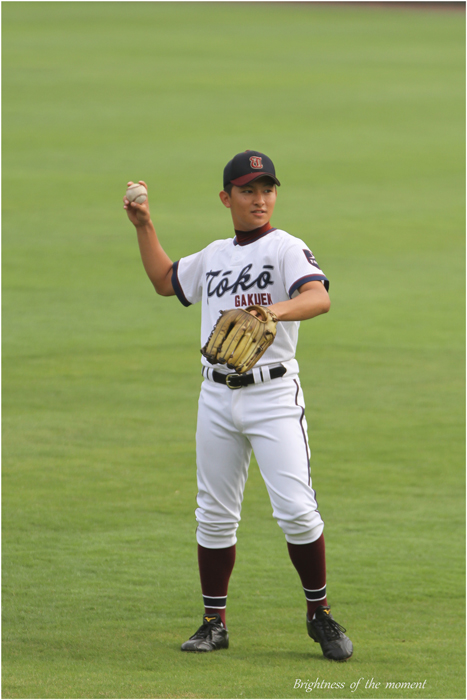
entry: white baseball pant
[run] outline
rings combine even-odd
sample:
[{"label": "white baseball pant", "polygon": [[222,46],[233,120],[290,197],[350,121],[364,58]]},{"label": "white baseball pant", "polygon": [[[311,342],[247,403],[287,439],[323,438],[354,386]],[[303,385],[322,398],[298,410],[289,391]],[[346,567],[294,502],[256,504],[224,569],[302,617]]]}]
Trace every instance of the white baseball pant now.
[{"label": "white baseball pant", "polygon": [[235,390],[205,379],[201,388],[196,439],[197,451],[198,507],[196,511],[198,544],[208,548],[225,548],[237,543],[236,532],[240,519],[242,501],[252,449],[255,455],[269,494],[274,516],[285,535],[287,541],[293,544],[307,544],[321,537],[324,525],[317,507],[316,497],[311,483],[307,426],[304,411],[304,399],[298,376],[286,376]]}]

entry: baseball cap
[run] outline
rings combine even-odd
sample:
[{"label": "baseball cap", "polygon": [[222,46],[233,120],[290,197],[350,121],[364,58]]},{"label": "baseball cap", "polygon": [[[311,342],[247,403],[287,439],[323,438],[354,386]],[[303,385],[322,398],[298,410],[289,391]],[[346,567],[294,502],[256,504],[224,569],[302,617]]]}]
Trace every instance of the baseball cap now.
[{"label": "baseball cap", "polygon": [[224,169],[223,180],[224,188],[230,184],[241,186],[261,177],[268,176],[272,178],[276,184],[280,186],[280,183],[275,174],[275,168],[271,159],[261,152],[250,150],[239,153],[230,160]]}]

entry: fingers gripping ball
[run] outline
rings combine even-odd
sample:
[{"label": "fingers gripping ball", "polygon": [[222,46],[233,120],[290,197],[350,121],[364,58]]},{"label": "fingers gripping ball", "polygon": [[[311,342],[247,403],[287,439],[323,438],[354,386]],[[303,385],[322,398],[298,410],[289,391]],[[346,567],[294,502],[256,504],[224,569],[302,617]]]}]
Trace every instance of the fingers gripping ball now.
[{"label": "fingers gripping ball", "polygon": [[[255,305],[242,309],[233,309],[222,312],[207,342],[200,352],[212,364],[226,364],[231,369],[235,369],[238,374],[246,372],[252,368],[275,339],[278,319],[273,312],[264,307]],[[251,313],[252,309],[259,313],[259,318]]]},{"label": "fingers gripping ball", "polygon": [[147,197],[147,191],[144,185],[138,184],[133,184],[128,187],[126,194],[126,198],[131,202],[135,202],[141,204],[146,201]]}]

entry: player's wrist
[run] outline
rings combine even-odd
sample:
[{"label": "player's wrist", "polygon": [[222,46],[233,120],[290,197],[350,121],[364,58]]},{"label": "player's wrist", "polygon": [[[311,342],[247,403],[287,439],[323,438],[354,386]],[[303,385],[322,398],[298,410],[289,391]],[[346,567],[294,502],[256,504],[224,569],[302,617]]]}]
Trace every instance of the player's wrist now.
[{"label": "player's wrist", "polygon": [[273,315],[274,315],[278,322],[281,321],[281,317],[280,312],[278,308],[278,304],[272,304],[274,305],[270,305],[267,307],[269,311],[271,311]]},{"label": "player's wrist", "polygon": [[145,228],[149,231],[154,230],[154,226],[152,221],[153,220],[149,219],[147,221],[143,222],[138,222],[134,224],[137,231],[140,232],[145,232]]}]

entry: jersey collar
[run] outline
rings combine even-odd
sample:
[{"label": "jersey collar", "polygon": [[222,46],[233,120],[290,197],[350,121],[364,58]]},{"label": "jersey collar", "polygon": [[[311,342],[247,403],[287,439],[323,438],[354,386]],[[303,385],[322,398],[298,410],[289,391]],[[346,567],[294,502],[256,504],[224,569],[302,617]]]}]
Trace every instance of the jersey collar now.
[{"label": "jersey collar", "polygon": [[244,246],[254,242],[260,238],[277,229],[271,226],[269,222],[260,227],[251,231],[246,232],[244,231],[235,230],[236,236],[234,240],[234,245]]}]

